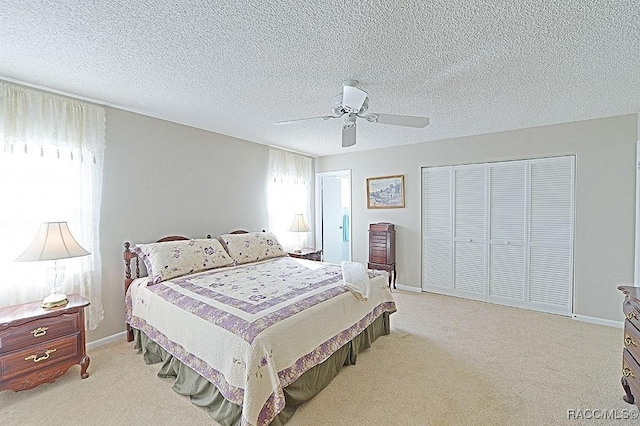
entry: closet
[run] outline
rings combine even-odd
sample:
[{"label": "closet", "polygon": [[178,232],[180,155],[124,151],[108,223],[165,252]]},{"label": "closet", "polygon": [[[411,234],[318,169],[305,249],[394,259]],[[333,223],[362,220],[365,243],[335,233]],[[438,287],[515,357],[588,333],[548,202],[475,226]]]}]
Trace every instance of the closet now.
[{"label": "closet", "polygon": [[568,315],[572,314],[574,187],[575,158],[571,156],[467,165],[422,168],[422,289],[426,291]]}]

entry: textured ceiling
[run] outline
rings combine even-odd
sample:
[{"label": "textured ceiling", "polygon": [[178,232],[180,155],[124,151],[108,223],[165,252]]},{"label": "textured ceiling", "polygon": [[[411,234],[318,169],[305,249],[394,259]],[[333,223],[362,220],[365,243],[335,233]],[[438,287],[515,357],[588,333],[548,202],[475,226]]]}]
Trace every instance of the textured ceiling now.
[{"label": "textured ceiling", "polygon": [[[49,1],[1,0],[0,11],[0,78],[52,89],[130,110],[260,143],[279,146],[318,156],[630,113],[640,112],[640,0],[475,1],[465,0],[418,1],[335,1],[311,2],[272,0],[220,1],[117,0]],[[330,114],[329,103],[345,79],[357,79],[370,98],[369,112],[429,116],[432,124],[421,130],[358,121],[357,145],[350,148],[341,148],[340,120],[305,122],[282,126],[272,124],[277,121]]]}]

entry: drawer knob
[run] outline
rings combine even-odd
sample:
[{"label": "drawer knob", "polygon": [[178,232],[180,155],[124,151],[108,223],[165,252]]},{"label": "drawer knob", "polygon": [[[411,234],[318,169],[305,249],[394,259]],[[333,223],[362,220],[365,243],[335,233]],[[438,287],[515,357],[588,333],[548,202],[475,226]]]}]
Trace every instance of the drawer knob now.
[{"label": "drawer knob", "polygon": [[623,368],[623,374],[625,377],[629,377],[633,378],[635,377],[634,374],[631,370],[627,365],[624,365]]},{"label": "drawer knob", "polygon": [[31,333],[33,336],[33,337],[37,337],[44,336],[46,333],[48,329],[48,327],[40,327],[31,331]]},{"label": "drawer knob", "polygon": [[633,319],[638,320],[638,317],[635,311],[630,311],[626,316],[628,320],[629,320]]},{"label": "drawer knob", "polygon": [[624,342],[626,346],[630,346],[632,345],[637,347],[637,346],[633,339],[627,334],[625,334]]},{"label": "drawer knob", "polygon": [[49,349],[45,350],[45,355],[41,357],[38,357],[37,354],[31,355],[25,358],[25,361],[32,360],[37,363],[38,362],[48,359],[51,353],[55,352],[57,349],[53,348],[55,349]]}]

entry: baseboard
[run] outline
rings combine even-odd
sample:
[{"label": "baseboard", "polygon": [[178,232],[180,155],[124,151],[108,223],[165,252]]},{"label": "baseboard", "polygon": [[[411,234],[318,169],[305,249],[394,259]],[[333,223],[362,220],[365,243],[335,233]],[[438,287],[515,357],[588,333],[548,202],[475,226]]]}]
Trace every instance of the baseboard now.
[{"label": "baseboard", "polygon": [[413,292],[419,293],[422,292],[422,289],[418,287],[402,285],[400,284],[396,284],[396,288],[400,290],[408,291]]},{"label": "baseboard", "polygon": [[126,331],[124,331],[119,333],[100,339],[87,343],[87,350],[94,349],[107,344],[123,340],[126,340]]},{"label": "baseboard", "polygon": [[603,319],[599,318],[573,314],[572,318],[579,321],[590,323],[607,326],[618,328],[624,328],[624,322]]}]

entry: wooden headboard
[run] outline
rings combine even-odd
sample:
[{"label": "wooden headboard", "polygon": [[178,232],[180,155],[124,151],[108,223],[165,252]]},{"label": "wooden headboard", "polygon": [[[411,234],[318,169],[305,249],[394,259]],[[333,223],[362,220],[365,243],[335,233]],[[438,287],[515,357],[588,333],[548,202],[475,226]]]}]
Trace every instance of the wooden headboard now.
[{"label": "wooden headboard", "polygon": [[[124,246],[125,250],[124,251],[123,256],[125,263],[125,294],[133,280],[132,276],[131,267],[131,260],[135,258],[136,267],[135,270],[135,278],[140,278],[139,258],[136,252],[130,251],[130,243],[125,241]],[[164,242],[184,240],[188,240],[189,238],[181,236],[168,236],[155,241],[158,242]]]},{"label": "wooden headboard", "polygon": [[[135,278],[140,278],[139,258],[138,254],[130,250],[130,243],[125,241],[124,246],[125,249],[123,255],[125,263],[125,278],[124,282],[125,288],[125,296],[132,281],[133,281],[131,269],[131,260],[135,258]],[[155,242],[164,242],[184,240],[188,240],[188,238],[181,236],[174,236],[163,237]],[[133,331],[128,323],[126,325],[127,337],[127,341],[130,342],[134,340]]]},{"label": "wooden headboard", "polygon": [[[231,234],[242,234],[249,233],[249,231],[243,230],[236,230],[228,233]],[[206,238],[207,237],[209,239],[214,238],[211,234],[207,234]]]}]

